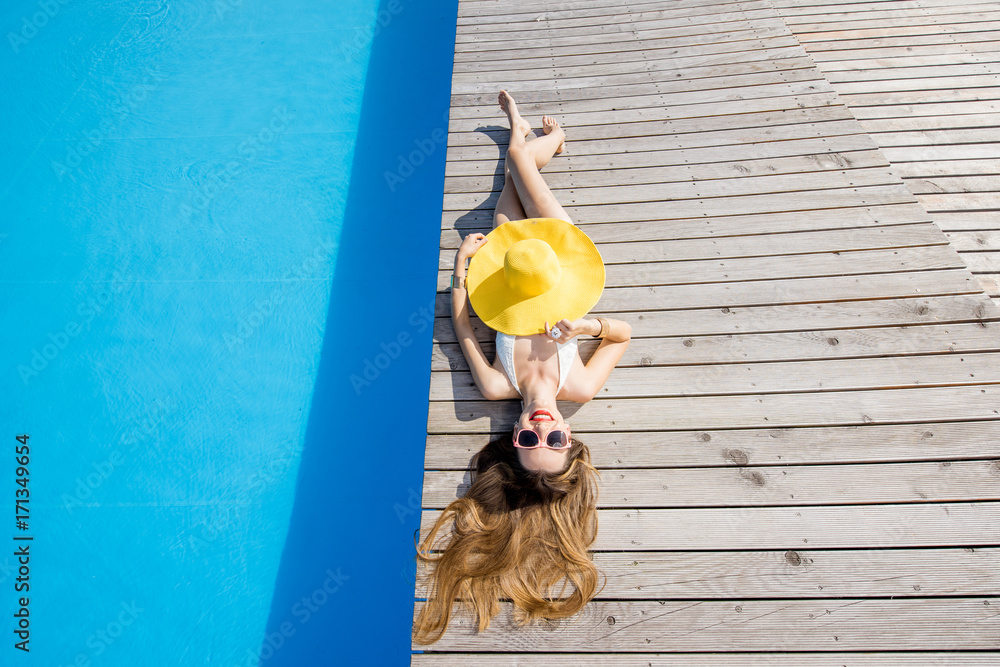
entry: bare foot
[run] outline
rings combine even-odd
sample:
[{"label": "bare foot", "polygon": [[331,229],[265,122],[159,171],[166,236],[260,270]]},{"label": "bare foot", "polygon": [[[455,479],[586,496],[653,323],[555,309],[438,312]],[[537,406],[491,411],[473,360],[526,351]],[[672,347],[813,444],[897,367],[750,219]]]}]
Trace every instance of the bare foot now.
[{"label": "bare foot", "polygon": [[556,149],[555,154],[561,154],[565,149],[565,133],[558,122],[553,118],[549,116],[543,116],[542,123],[543,121],[543,129],[546,135],[555,132],[562,134],[563,140]]},{"label": "bare foot", "polygon": [[523,137],[527,136],[531,130],[530,124],[520,116],[515,102],[513,98],[506,90],[502,90],[498,97],[498,101],[501,108],[508,117],[510,124],[511,132],[520,132]]}]

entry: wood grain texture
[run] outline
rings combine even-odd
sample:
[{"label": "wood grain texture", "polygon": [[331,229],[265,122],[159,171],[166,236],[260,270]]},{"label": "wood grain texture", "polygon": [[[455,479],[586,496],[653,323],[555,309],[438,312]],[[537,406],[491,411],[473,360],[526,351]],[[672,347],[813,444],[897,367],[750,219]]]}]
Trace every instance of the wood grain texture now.
[{"label": "wood grain texture", "polygon": [[[984,215],[986,229],[1000,233],[1000,185],[997,181],[997,99],[1000,94],[1000,36],[996,32],[1000,11],[995,3],[941,4],[933,0],[917,0],[903,4],[834,2],[804,6],[780,1],[772,4],[817,63],[821,71],[856,114],[864,128],[875,139],[924,208],[947,231],[954,231],[940,214],[971,210]],[[1000,257],[971,256],[979,248],[956,247],[967,263],[976,262],[976,273],[988,275],[1000,272]],[[910,40],[904,49],[886,40]],[[980,282],[986,290],[990,285],[988,277]],[[838,47],[830,51],[831,38]],[[851,49],[841,49],[849,41]]]}]

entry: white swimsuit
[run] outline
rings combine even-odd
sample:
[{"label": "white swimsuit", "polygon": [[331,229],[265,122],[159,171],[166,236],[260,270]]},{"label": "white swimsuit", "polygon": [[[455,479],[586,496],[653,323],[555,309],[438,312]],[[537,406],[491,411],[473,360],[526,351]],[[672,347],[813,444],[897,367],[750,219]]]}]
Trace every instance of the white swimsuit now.
[{"label": "white swimsuit", "polygon": [[[521,393],[517,382],[514,366],[514,344],[516,336],[505,334],[498,332],[496,338],[496,350],[502,365],[511,383],[517,391]],[[557,356],[559,368],[559,381],[557,393],[562,389],[568,376],[568,373],[577,354],[577,337],[565,343],[557,343]]]}]

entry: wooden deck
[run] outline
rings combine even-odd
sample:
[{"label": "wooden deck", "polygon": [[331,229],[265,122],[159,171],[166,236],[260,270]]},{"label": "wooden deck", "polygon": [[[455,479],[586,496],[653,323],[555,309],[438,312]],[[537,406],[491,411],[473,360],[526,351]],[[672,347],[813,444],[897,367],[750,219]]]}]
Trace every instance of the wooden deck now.
[{"label": "wooden deck", "polygon": [[[425,528],[465,487],[470,456],[518,414],[517,402],[484,402],[474,386],[451,327],[446,281],[458,242],[469,231],[488,231],[502,176],[505,119],[496,104],[497,90],[508,88],[533,126],[544,112],[558,117],[568,132],[568,150],[549,164],[544,173],[571,216],[598,244],[607,265],[607,287],[595,311],[630,321],[634,341],[598,399],[562,406],[602,472],[599,531],[593,554],[608,583],[596,600],[571,620],[516,629],[507,609],[483,635],[462,614],[441,641],[412,657],[414,666],[573,665],[996,665],[1000,654],[1000,314],[956,250],[970,241],[950,241],[914,195],[917,177],[901,172],[845,103],[852,98],[817,67],[771,2],[579,0],[542,5],[522,0],[460,0],[454,68],[423,497]],[[476,328],[491,356],[487,329]]]},{"label": "wooden deck", "polygon": [[1000,298],[1000,4],[994,0],[773,0],[772,4],[866,130],[878,144],[896,172],[944,232],[995,301]]}]

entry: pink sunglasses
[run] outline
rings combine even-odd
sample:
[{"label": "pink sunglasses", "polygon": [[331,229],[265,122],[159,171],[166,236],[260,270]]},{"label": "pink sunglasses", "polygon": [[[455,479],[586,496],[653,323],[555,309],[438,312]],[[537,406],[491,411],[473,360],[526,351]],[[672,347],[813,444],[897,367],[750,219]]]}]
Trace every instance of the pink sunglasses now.
[{"label": "pink sunglasses", "polygon": [[556,450],[565,449],[569,447],[571,443],[570,433],[569,429],[553,428],[547,433],[545,443],[542,443],[537,433],[531,429],[523,429],[517,430],[518,425],[516,422],[514,426],[515,430],[513,440],[515,447],[525,449],[547,448]]}]

